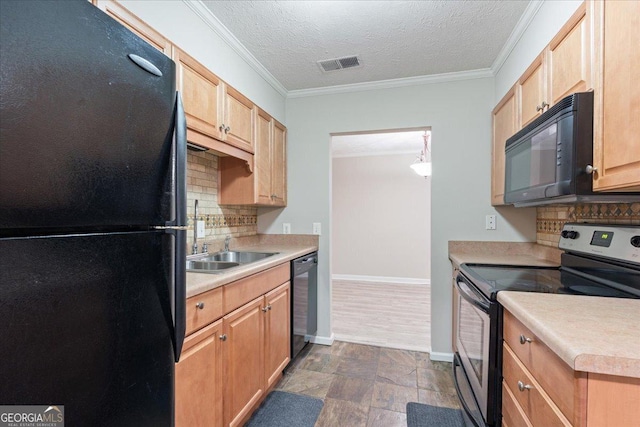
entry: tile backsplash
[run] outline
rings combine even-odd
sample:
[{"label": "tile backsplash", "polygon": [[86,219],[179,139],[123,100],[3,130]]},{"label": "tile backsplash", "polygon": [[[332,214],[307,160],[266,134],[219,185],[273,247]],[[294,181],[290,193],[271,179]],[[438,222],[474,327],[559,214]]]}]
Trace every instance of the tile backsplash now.
[{"label": "tile backsplash", "polygon": [[222,239],[226,236],[239,237],[257,235],[257,208],[246,206],[218,206],[218,156],[209,152],[199,152],[188,150],[187,155],[187,211],[189,232],[187,238],[189,246],[193,243],[194,209],[195,200],[198,199],[198,219],[205,221],[206,234],[204,239],[198,239],[200,245],[205,241],[209,243],[214,240]]},{"label": "tile backsplash", "polygon": [[640,203],[631,203],[629,204],[620,203],[616,204],[577,204],[545,206],[537,208],[536,228],[537,236],[537,243],[543,245],[557,247],[560,239],[560,233],[564,224],[568,222],[579,222],[602,223],[636,225],[640,225]]}]

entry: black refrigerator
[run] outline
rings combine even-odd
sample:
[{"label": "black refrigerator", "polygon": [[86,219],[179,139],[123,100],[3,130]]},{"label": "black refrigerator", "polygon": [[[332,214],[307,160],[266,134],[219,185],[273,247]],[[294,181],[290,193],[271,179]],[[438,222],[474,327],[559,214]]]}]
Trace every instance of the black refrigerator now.
[{"label": "black refrigerator", "polygon": [[175,86],[175,63],[85,0],[67,1],[0,1],[0,277],[0,405],[52,405],[63,410],[66,426],[173,426],[174,413],[174,363],[178,360],[185,334],[186,132],[184,114]]}]

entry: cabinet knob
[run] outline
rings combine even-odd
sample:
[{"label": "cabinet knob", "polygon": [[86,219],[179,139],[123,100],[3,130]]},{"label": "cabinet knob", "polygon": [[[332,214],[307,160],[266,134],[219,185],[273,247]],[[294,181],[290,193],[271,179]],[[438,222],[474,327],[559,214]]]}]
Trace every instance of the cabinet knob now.
[{"label": "cabinet knob", "polygon": [[541,105],[536,106],[536,111],[539,112],[544,111],[546,107],[548,107],[551,105],[543,101]]},{"label": "cabinet knob", "polygon": [[196,304],[196,308],[199,309],[203,309],[205,305],[204,302],[199,302],[197,303]]},{"label": "cabinet knob", "polygon": [[220,125],[219,128],[220,132],[225,132],[225,127],[224,123]]},{"label": "cabinet knob", "polygon": [[225,334],[221,334],[223,335],[220,335],[219,339],[223,341],[226,341],[227,339],[227,335]]},{"label": "cabinet knob", "polygon": [[532,341],[532,339],[524,336],[525,335],[520,335],[519,340],[520,344],[524,345],[524,344],[533,342]]},{"label": "cabinet knob", "polygon": [[519,390],[519,391],[524,392],[525,390],[529,390],[533,388],[532,386],[528,384],[524,384],[522,381],[518,381],[517,385]]},{"label": "cabinet knob", "polygon": [[228,133],[229,132],[231,128],[228,126],[225,128],[225,133]]},{"label": "cabinet knob", "polygon": [[262,309],[263,312],[267,312],[268,311],[272,309],[270,308],[272,308],[270,304],[269,304],[263,308]]},{"label": "cabinet knob", "polygon": [[597,168],[592,166],[593,165],[587,165],[585,168],[585,172],[588,174],[592,174],[596,172],[597,172]]}]

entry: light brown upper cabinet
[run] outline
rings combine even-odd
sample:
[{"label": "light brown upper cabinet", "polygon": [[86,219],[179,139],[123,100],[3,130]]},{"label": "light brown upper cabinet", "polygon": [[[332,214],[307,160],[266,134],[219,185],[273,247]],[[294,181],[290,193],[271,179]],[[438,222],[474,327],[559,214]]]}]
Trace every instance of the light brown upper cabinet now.
[{"label": "light brown upper cabinet", "polygon": [[230,86],[225,84],[223,101],[224,109],[224,118],[219,129],[223,132],[223,138],[225,142],[250,153],[254,153],[254,142],[255,138],[254,133],[255,111],[257,107],[247,98]]},{"label": "light brown upper cabinet", "polygon": [[591,77],[591,58],[589,22],[589,17],[586,11],[586,4],[583,3],[553,39],[545,51],[545,57],[547,69],[547,103],[554,105],[563,98],[573,93],[586,91],[592,88]]},{"label": "light brown upper cabinet", "polygon": [[640,191],[640,86],[638,82],[640,75],[640,1],[595,1],[589,6],[594,22],[595,69],[594,74],[594,165],[595,169],[593,187],[594,191],[609,191],[613,190]]},{"label": "light brown upper cabinet", "polygon": [[524,127],[561,99],[571,93],[585,91],[593,88],[590,79],[591,57],[589,23],[584,2],[562,28],[549,44],[527,69],[518,81],[517,85],[520,99],[519,112],[521,127]]},{"label": "light brown upper cabinet", "polygon": [[179,48],[174,47],[172,58],[176,64],[177,91],[181,92],[188,128],[187,140],[211,149],[209,142],[210,138],[222,139],[223,133],[221,129],[220,114],[221,101],[223,93],[222,81],[204,66]]},{"label": "light brown upper cabinet", "polygon": [[519,109],[522,128],[539,116],[549,104],[545,101],[546,95],[546,86],[545,69],[543,61],[544,54],[540,54],[528,68],[518,81],[517,86],[519,93]]},{"label": "light brown upper cabinet", "polygon": [[287,172],[286,149],[286,127],[277,121],[273,119],[272,163],[271,168],[271,178],[272,204],[279,206],[286,206],[287,200]]},{"label": "light brown upper cabinet", "polygon": [[516,87],[514,85],[498,104],[494,109],[492,113],[492,128],[493,133],[492,137],[493,141],[492,146],[492,176],[491,201],[493,206],[504,205],[505,177],[505,143],[507,139],[513,135],[519,128],[517,113]]},{"label": "light brown upper cabinet", "polygon": [[228,155],[243,159],[246,164],[253,168],[253,161],[250,156],[254,151],[253,145],[254,137],[254,104],[236,90],[225,83],[203,65],[182,50],[174,46],[172,58],[176,64],[176,70],[177,88],[181,93],[187,121],[187,139],[194,144]]},{"label": "light brown upper cabinet", "polygon": [[167,39],[121,5],[113,0],[98,0],[93,2],[98,7],[151,45],[168,56],[171,56],[172,45]]},{"label": "light brown upper cabinet", "polygon": [[232,204],[270,206],[286,206],[286,128],[258,107],[256,117],[255,133],[256,137],[255,150],[255,167],[253,173],[247,170],[243,162],[232,157],[220,157],[219,204]]}]

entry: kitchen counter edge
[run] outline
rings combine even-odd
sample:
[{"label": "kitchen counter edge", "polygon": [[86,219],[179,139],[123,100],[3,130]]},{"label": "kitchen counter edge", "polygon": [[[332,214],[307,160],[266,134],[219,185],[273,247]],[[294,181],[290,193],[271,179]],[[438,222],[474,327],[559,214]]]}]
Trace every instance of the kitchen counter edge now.
[{"label": "kitchen counter edge", "polygon": [[186,290],[187,298],[189,298],[224,285],[290,261],[304,255],[317,251],[319,247],[312,245],[280,244],[259,244],[261,245],[232,248],[236,251],[277,252],[277,254],[256,262],[235,268],[231,271],[227,271],[219,273],[205,273],[187,272],[187,283]]},{"label": "kitchen counter edge", "polygon": [[515,316],[567,364],[575,371],[640,378],[640,343],[637,339],[637,326],[640,322],[640,300],[586,296],[503,291],[498,294],[498,301]]}]

